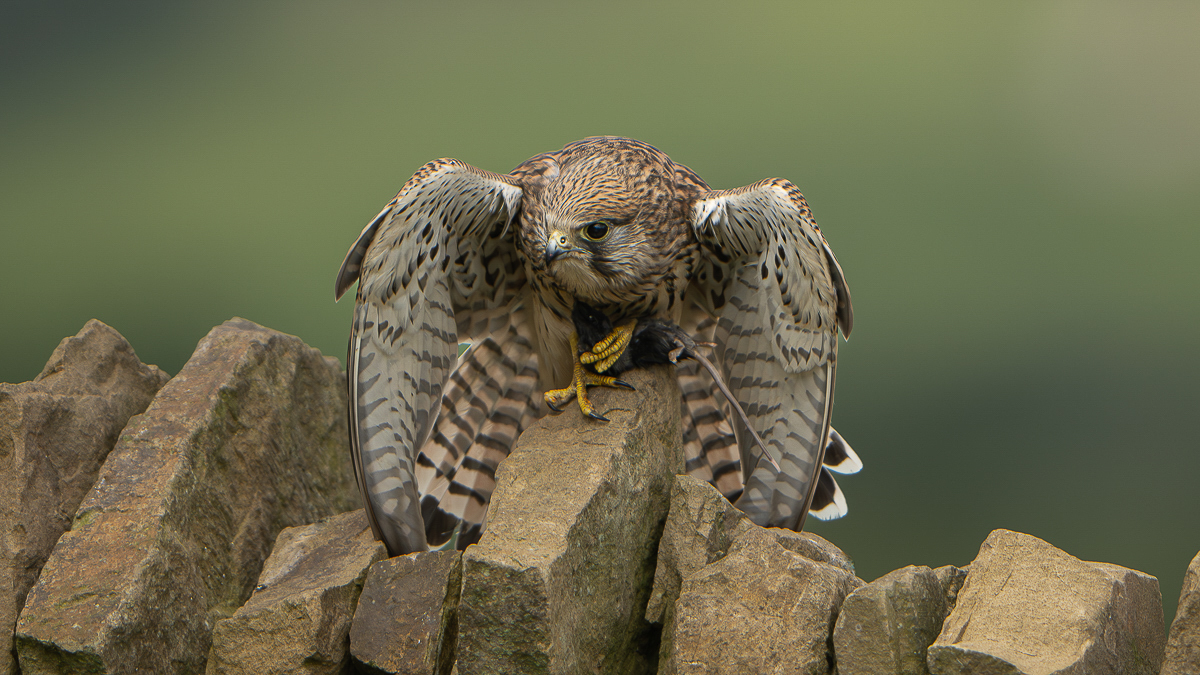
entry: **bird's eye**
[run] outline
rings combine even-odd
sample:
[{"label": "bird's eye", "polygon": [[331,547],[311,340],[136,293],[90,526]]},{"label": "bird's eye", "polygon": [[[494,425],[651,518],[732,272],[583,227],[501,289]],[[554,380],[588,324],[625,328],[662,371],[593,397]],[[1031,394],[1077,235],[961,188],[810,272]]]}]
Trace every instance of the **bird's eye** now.
[{"label": "bird's eye", "polygon": [[609,232],[609,224],[604,221],[596,221],[585,226],[583,233],[586,238],[593,241],[598,241],[604,239]]}]

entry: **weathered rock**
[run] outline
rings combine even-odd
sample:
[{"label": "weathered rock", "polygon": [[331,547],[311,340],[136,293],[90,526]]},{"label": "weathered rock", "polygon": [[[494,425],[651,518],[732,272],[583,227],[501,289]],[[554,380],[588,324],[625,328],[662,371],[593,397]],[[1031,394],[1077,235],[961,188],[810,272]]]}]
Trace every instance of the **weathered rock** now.
[{"label": "weathered rock", "polygon": [[62,340],[41,373],[31,382],[16,385],[0,384],[0,529],[0,590],[0,675],[15,672],[12,637],[17,616],[58,538],[70,527],[71,517],[94,482],[102,464],[131,416],[141,413],[168,378],[159,368],[142,364],[127,341],[117,331],[98,321],[90,320],[76,336]]},{"label": "weathered rock", "polygon": [[934,675],[969,674],[973,675],[1062,673],[1134,675],[1159,673],[1165,642],[1159,586],[1155,577],[1115,565],[1081,561],[1033,536],[997,529],[985,540],[936,642],[928,649],[928,667]]},{"label": "weathered rock", "polygon": [[164,386],[145,413],[127,426],[73,520],[72,529],[60,539],[27,600],[17,626],[17,650],[23,673],[108,672],[194,673],[203,672],[215,621],[230,616],[250,595],[274,538],[284,526],[305,524],[358,506],[348,459],[343,379],[336,359],[326,359],[297,339],[237,318],[212,330],[177,376]]},{"label": "weathered rock", "polygon": [[673,476],[682,470],[678,393],[672,369],[659,368],[630,372],[627,378],[638,391],[593,390],[597,408],[613,421],[606,423],[583,420],[576,405],[560,415],[546,417],[524,432],[512,454],[499,466],[486,527],[480,542],[464,551],[458,668],[462,675],[505,673],[635,673],[653,669],[654,654],[642,643],[649,626],[643,618],[653,576],[657,541],[668,510]]},{"label": "weathered rock", "polygon": [[462,582],[461,552],[456,551],[431,551],[404,555],[381,561],[371,566],[351,631],[351,652],[360,671],[412,675],[446,675],[454,664],[458,634],[457,610]]},{"label": "weathered rock", "polygon": [[669,624],[683,577],[697,573],[707,565],[724,557],[735,538],[756,526],[707,482],[691,476],[682,475],[676,477],[672,486],[671,505],[659,545],[652,593],[648,602],[646,617],[649,622]]},{"label": "weathered rock", "polygon": [[1162,675],[1194,675],[1200,672],[1200,552],[1192,560],[1186,572],[1176,614],[1171,626],[1169,639],[1167,643]]},{"label": "weathered rock", "polygon": [[350,626],[369,565],[386,557],[386,547],[374,538],[364,512],[359,509],[306,526],[286,528],[280,534],[259,578],[259,585],[252,596],[233,616],[216,623],[206,669],[207,674],[335,674],[343,672],[348,661]]},{"label": "weathered rock", "polygon": [[828,641],[842,601],[860,582],[853,575],[837,567],[812,561],[782,547],[772,537],[749,533],[732,544],[728,555],[696,574],[683,579],[669,637],[664,626],[663,655],[659,673],[830,673],[832,658]]},{"label": "weathered rock", "polygon": [[855,568],[850,558],[839,548],[827,540],[815,534],[808,532],[797,532],[781,528],[768,528],[767,532],[771,533],[783,547],[808,559],[838,567],[854,576]]},{"label": "weathered rock", "polygon": [[831,668],[829,637],[844,597],[863,583],[853,575],[851,563],[841,551],[816,535],[756,527],[707,483],[688,476],[678,476],[673,490],[671,509],[660,544],[654,591],[647,608],[647,619],[663,622],[658,673],[829,673]]},{"label": "weathered rock", "polygon": [[[659,545],[652,593],[648,603],[646,617],[649,622],[662,623],[678,595],[682,576],[693,573],[724,556],[735,539],[756,526],[707,482],[687,475],[678,475],[673,483],[671,507]],[[853,574],[854,564],[839,548],[815,534],[776,528],[767,529],[783,547],[814,561],[830,564]]]},{"label": "weathered rock", "polygon": [[923,566],[909,566],[892,572],[854,591],[844,601],[832,636],[840,675],[927,675],[926,652],[938,635],[949,609],[945,587],[935,571]]},{"label": "weathered rock", "polygon": [[957,601],[957,597],[965,580],[969,570],[969,565],[962,568],[950,565],[935,568],[933,571],[937,577],[947,601],[948,610],[952,610]]}]

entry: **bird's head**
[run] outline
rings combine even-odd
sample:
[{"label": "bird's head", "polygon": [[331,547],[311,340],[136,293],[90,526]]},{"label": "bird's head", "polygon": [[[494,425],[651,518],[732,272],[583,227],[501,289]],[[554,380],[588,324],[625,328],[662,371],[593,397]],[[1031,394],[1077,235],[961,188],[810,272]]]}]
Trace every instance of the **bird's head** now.
[{"label": "bird's head", "polygon": [[651,147],[629,139],[595,138],[574,143],[555,155],[552,169],[541,174],[539,184],[527,187],[522,213],[521,246],[535,268],[544,271],[575,296],[596,299],[644,280],[667,262],[662,247],[668,242],[668,225],[673,215],[673,192],[667,182],[672,175],[669,158]]}]

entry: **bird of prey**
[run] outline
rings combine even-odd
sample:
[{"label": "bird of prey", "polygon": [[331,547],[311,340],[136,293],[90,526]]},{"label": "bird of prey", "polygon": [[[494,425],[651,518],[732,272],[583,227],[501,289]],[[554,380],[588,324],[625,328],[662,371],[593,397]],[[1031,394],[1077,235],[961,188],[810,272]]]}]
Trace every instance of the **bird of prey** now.
[{"label": "bird of prey", "polygon": [[[597,415],[586,394],[587,386],[618,384],[603,372],[621,359],[639,322],[663,320],[699,342],[714,343],[712,361],[775,462],[764,460],[751,432],[694,359],[678,363],[686,472],[709,481],[758,525],[801,529],[810,507],[820,517],[839,517],[847,508],[829,471],[856,472],[862,463],[830,425],[839,332],[850,335],[852,306],[842,271],[797,187],[778,177],[733,190],[713,190],[695,173],[648,144],[621,137],[592,137],[528,159],[506,175],[490,173],[451,158],[424,165],[362,232],[348,252],[336,279],[336,297],[359,282],[347,361],[352,455],[370,522],[392,555],[435,548],[464,547],[482,534],[496,469],[523,430],[549,410],[576,397],[584,414]],[[579,344],[571,315],[577,299],[612,321],[612,333],[593,345]]]}]

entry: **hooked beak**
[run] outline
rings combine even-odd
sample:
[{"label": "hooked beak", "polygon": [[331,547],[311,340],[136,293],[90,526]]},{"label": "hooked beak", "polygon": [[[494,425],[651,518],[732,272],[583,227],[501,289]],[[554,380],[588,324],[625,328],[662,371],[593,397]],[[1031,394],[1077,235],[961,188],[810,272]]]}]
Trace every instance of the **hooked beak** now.
[{"label": "hooked beak", "polygon": [[544,261],[547,265],[570,249],[569,245],[567,235],[556,231],[551,233],[547,240],[544,257]]}]

